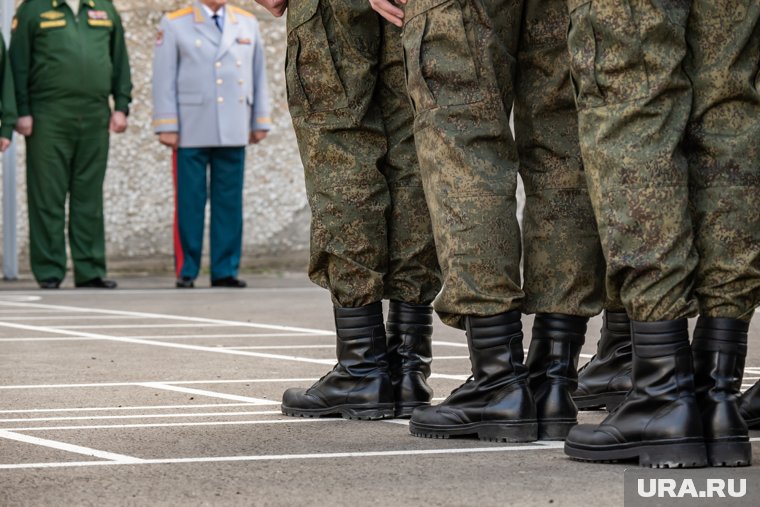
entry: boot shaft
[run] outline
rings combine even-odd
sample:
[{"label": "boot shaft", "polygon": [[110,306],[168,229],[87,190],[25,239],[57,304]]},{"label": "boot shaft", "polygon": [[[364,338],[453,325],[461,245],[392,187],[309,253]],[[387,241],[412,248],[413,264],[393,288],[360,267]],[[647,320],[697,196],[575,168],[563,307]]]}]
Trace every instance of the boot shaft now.
[{"label": "boot shaft", "polygon": [[718,392],[738,396],[740,391],[747,351],[747,339],[749,324],[736,319],[699,317],[694,333],[692,345],[697,393],[701,395],[709,391]]},{"label": "boot shaft", "polygon": [[621,357],[631,353],[631,322],[625,312],[615,312],[605,311],[603,315],[603,323],[597,348],[596,356],[600,359],[605,359],[615,357]]},{"label": "boot shaft", "polygon": [[429,305],[417,305],[391,300],[386,326],[388,358],[391,372],[399,374],[404,371],[420,371],[425,378],[429,378],[432,358],[433,308]]},{"label": "boot shaft", "polygon": [[527,369],[523,363],[524,358],[521,313],[516,310],[489,317],[466,317],[465,322],[473,379],[480,384],[489,384],[495,382],[500,382],[507,378],[527,378]]},{"label": "boot shaft", "polygon": [[695,391],[692,356],[689,340],[687,319],[677,319],[679,320],[652,322],[631,321],[633,352],[633,390],[637,395],[660,399],[674,399],[684,396],[693,396]]},{"label": "boot shaft", "polygon": [[378,368],[388,371],[387,348],[381,301],[372,304],[356,308],[334,308],[335,322],[337,339],[336,344],[337,348],[336,352],[339,366],[349,372],[351,376],[360,377]]},{"label": "boot shaft", "polygon": [[532,330],[532,335],[528,354],[527,365],[530,375],[531,388],[535,388],[547,380],[564,381],[571,392],[577,387],[577,370],[580,352],[585,340],[588,318],[561,314],[536,314]]}]

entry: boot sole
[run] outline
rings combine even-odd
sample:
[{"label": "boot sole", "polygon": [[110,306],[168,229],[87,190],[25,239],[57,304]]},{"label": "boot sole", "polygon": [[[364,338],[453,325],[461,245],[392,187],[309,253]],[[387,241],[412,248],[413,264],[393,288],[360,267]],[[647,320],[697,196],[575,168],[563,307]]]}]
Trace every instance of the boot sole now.
[{"label": "boot sole", "polygon": [[591,462],[612,462],[632,460],[638,460],[639,466],[654,468],[700,468],[708,465],[708,461],[706,447],[703,441],[694,441],[694,439],[684,439],[680,441],[675,441],[629,444],[625,446],[619,445],[601,446],[594,448],[579,446],[566,440],[564,450],[570,458],[580,461]]},{"label": "boot sole", "polygon": [[731,467],[750,466],[752,461],[752,450],[750,442],[747,440],[742,441],[715,441],[706,443],[708,460],[711,467]]},{"label": "boot sole", "polygon": [[298,409],[281,406],[281,410],[284,415],[295,417],[315,418],[333,416],[340,416],[345,419],[354,420],[374,420],[389,419],[394,417],[394,407],[392,403],[369,405],[342,405],[320,409]]},{"label": "boot sole", "polygon": [[492,421],[485,423],[472,423],[463,425],[430,426],[410,421],[410,432],[415,436],[427,438],[447,439],[454,436],[471,436],[476,435],[479,440],[493,442],[508,442],[515,443],[532,442],[538,440],[538,423],[534,421],[523,422],[505,421]]},{"label": "boot sole", "polygon": [[538,440],[557,441],[561,441],[565,440],[570,430],[578,424],[577,419],[558,419],[550,420],[545,419],[543,420],[539,420],[538,429]]},{"label": "boot sole", "polygon": [[609,392],[611,393],[606,393],[573,397],[573,400],[579,410],[596,410],[604,408],[609,412],[613,411],[618,405],[620,405],[627,394],[627,392]]},{"label": "boot sole", "polygon": [[430,402],[416,402],[412,403],[408,403],[398,404],[395,407],[395,418],[410,418],[412,415],[415,408],[422,407],[426,407],[430,406]]}]

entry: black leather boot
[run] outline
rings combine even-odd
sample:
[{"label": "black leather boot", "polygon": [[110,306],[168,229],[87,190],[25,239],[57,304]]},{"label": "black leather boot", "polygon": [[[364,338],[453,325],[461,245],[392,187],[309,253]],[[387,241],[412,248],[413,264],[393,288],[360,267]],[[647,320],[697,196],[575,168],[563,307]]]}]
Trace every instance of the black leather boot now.
[{"label": "black leather boot", "polygon": [[588,318],[561,314],[536,314],[532,331],[532,337],[528,354],[527,365],[529,372],[529,383],[536,405],[538,420],[538,437],[542,440],[564,440],[571,428],[577,424],[577,409],[571,395],[577,387],[577,368],[580,351],[583,346]]},{"label": "black leather boot", "polygon": [[633,388],[619,406],[599,425],[578,425],[571,430],[565,442],[565,451],[570,457],[585,461],[610,461],[638,459],[639,465],[654,467],[702,467],[708,464],[699,409],[696,402],[692,360],[686,319],[672,321],[650,322],[632,322],[633,354]]},{"label": "black leather boot", "polygon": [[415,409],[410,422],[410,430],[413,435],[431,438],[447,438],[451,436],[476,435],[481,440],[505,442],[529,442],[537,439],[537,420],[534,402],[528,386],[528,372],[523,363],[522,328],[519,311],[513,311],[490,317],[466,317],[466,330],[472,367],[472,378],[457,389],[440,405]]},{"label": "black leather boot", "polygon": [[699,317],[692,342],[697,400],[702,416],[702,422],[709,461],[711,466],[747,466],[751,464],[752,451],[747,426],[740,413],[738,403],[747,349],[747,335],[749,324],[736,319]]},{"label": "black leather boot", "polygon": [[604,311],[603,325],[596,353],[589,362],[580,369],[578,375],[578,388],[573,394],[573,399],[579,409],[593,409],[605,407],[611,411],[620,403],[631,388],[631,363],[632,359],[631,348],[630,321],[625,312],[614,312]]},{"label": "black leather boot", "polygon": [[392,418],[394,414],[394,404],[392,386],[388,370],[385,333],[381,301],[364,307],[354,308],[335,308],[338,365],[308,389],[291,388],[285,391],[282,402],[282,413],[290,416],[313,417],[340,415],[345,418],[367,420]]},{"label": "black leather boot", "polygon": [[434,392],[426,382],[431,372],[432,353],[433,311],[431,305],[417,305],[391,300],[386,325],[389,369],[394,390],[395,417],[410,417],[415,407],[429,406]]},{"label": "black leather boot", "polygon": [[756,429],[760,428],[760,381],[757,381],[750,389],[743,393],[740,399],[740,413],[747,424],[749,428]]}]

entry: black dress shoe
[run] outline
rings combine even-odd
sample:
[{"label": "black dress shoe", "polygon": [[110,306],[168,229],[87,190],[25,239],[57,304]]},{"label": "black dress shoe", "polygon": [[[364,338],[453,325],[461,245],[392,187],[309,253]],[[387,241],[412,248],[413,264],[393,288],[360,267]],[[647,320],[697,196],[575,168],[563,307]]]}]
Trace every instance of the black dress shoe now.
[{"label": "black dress shoe", "polygon": [[248,285],[245,281],[238,279],[232,276],[213,280],[211,282],[211,286],[214,287],[241,288],[244,288]]},{"label": "black dress shoe", "polygon": [[188,277],[181,277],[176,280],[176,287],[179,288],[185,289],[194,288],[194,281],[192,278]]},{"label": "black dress shoe", "polygon": [[44,280],[39,281],[38,284],[41,289],[59,289],[62,280],[55,278],[49,278]]},{"label": "black dress shoe", "polygon": [[117,287],[117,283],[115,281],[103,279],[99,277],[83,282],[74,284],[78,288],[93,288],[110,289],[114,289]]}]

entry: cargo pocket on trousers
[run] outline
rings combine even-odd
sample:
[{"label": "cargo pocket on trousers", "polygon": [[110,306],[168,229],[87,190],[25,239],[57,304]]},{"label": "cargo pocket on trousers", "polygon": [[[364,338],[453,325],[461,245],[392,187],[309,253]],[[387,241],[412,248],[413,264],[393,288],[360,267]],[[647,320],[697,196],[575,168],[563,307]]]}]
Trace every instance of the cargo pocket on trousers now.
[{"label": "cargo pocket on trousers", "polygon": [[570,54],[572,75],[578,107],[586,108],[623,103],[647,97],[649,93],[649,83],[643,47],[642,38],[628,0],[622,0],[614,2],[596,2],[585,0],[569,0],[571,22],[568,34],[568,43]]},{"label": "cargo pocket on trousers", "polygon": [[345,89],[337,71],[319,6],[321,0],[304,0],[293,4],[288,7],[287,23],[286,81],[289,109],[293,117],[303,116],[318,112],[330,111],[347,107],[347,98]]},{"label": "cargo pocket on trousers", "polygon": [[416,0],[407,11],[408,20],[404,26],[403,37],[405,68],[408,92],[416,114],[436,107],[468,104],[483,101],[483,94],[476,64],[461,5],[458,0]]}]

